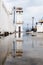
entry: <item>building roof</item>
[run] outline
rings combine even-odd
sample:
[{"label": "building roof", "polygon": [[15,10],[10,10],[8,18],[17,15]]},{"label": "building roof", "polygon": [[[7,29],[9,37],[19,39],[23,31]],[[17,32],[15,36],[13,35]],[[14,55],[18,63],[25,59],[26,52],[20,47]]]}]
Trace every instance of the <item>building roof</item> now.
[{"label": "building roof", "polygon": [[43,23],[43,16],[41,20],[39,20],[39,23]]},{"label": "building roof", "polygon": [[20,12],[19,13],[23,12],[23,8],[21,7],[17,7],[16,10],[16,12]]},{"label": "building roof", "polygon": [[39,23],[43,23],[43,20],[39,20]]},{"label": "building roof", "polygon": [[19,10],[22,10],[24,8],[21,7],[19,7],[15,9]]}]

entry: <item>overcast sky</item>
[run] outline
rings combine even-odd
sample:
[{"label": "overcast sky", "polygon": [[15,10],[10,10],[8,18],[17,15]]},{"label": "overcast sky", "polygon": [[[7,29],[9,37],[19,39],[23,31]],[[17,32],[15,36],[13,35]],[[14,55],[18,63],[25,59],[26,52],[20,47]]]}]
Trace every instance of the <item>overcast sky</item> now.
[{"label": "overcast sky", "polygon": [[5,4],[7,9],[10,11],[12,11],[10,10],[14,7],[12,6],[19,7],[19,6],[23,7],[23,12],[24,10],[23,16],[23,20],[26,25],[28,22],[29,26],[32,24],[32,18],[34,15],[34,22],[38,22],[43,16],[43,0],[3,0]]}]

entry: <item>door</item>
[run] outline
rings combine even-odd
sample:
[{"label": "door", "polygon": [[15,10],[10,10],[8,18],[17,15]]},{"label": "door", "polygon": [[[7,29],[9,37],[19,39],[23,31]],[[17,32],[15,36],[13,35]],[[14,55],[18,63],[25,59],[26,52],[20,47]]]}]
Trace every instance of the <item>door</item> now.
[{"label": "door", "polygon": [[19,37],[21,37],[21,27],[19,25]]}]

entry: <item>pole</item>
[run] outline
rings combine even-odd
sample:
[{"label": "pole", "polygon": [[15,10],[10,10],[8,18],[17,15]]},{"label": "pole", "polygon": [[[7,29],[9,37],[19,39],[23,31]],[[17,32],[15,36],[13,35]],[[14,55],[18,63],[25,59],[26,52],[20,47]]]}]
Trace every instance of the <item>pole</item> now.
[{"label": "pole", "polygon": [[15,25],[15,6],[14,9],[14,18],[13,22]]},{"label": "pole", "polygon": [[14,8],[14,18],[13,22],[15,25],[15,38],[16,36],[16,26],[15,17],[15,13],[16,11],[14,6],[13,10]]},{"label": "pole", "polygon": [[32,31],[34,27],[34,17],[32,17]]}]

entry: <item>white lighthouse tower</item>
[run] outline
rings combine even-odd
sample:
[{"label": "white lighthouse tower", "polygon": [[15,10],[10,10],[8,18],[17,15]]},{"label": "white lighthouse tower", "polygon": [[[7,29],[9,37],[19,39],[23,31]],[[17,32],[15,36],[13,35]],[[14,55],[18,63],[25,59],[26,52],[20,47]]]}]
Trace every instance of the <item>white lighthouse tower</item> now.
[{"label": "white lighthouse tower", "polygon": [[17,38],[20,37],[21,37],[21,33],[23,32],[23,8],[19,7],[17,8],[16,9],[16,30],[17,34],[16,32]]},{"label": "white lighthouse tower", "polygon": [[21,56],[23,52],[22,46],[23,42],[23,8],[19,7],[17,8],[16,9],[16,54],[17,56]]}]

